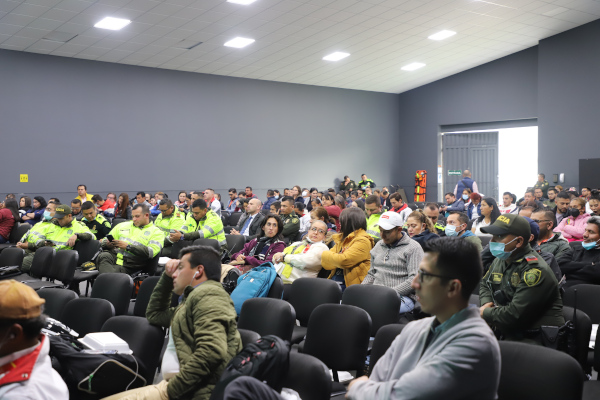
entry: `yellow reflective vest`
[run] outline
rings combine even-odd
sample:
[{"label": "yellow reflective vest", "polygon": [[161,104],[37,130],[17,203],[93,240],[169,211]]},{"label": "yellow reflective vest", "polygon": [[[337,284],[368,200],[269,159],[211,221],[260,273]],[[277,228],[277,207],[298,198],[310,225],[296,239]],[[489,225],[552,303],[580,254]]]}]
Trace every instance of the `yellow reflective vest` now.
[{"label": "yellow reflective vest", "polygon": [[52,226],[47,229],[46,234],[46,240],[54,242],[54,248],[56,251],[65,250],[71,250],[72,248],[67,245],[69,238],[74,235],[77,235],[77,240],[95,240],[96,238],[86,225],[74,219],[68,226],[59,226],[58,220],[54,219],[52,222]]},{"label": "yellow reflective vest", "polygon": [[368,218],[367,219],[367,233],[373,237],[373,238],[380,239],[380,233],[378,223],[381,216],[381,214],[373,214]]},{"label": "yellow reflective vest", "polygon": [[192,213],[188,215],[185,226],[181,229],[184,231],[184,240],[193,240],[201,238],[216,239],[222,247],[227,245],[223,226],[221,218],[213,211],[209,210],[205,216],[205,217],[198,221],[195,220]]},{"label": "yellow reflective vest", "polygon": [[183,212],[179,211],[176,206],[174,212],[168,217],[163,217],[162,213],[158,215],[158,216],[154,222],[154,225],[163,232],[165,238],[168,238],[171,230],[182,231],[185,224],[186,224],[185,215]]},{"label": "yellow reflective vest", "polygon": [[[159,254],[162,249],[164,241],[164,233],[151,222],[145,226],[141,227],[136,227],[132,221],[126,221],[115,226],[109,234],[116,240],[126,241],[130,247],[127,249],[116,248],[117,254],[117,260],[115,264],[130,267],[144,267],[146,262]],[[106,240],[102,242],[106,245]]]},{"label": "yellow reflective vest", "polygon": [[52,221],[41,221],[36,224],[21,238],[20,242],[28,244],[28,249],[33,251],[34,250],[45,245],[46,235],[48,229],[53,227]]}]

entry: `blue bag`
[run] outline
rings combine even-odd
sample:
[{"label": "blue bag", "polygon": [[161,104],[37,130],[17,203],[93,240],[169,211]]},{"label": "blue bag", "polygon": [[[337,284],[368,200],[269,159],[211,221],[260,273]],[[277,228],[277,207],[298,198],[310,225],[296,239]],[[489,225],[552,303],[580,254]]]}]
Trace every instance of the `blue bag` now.
[{"label": "blue bag", "polygon": [[237,285],[231,294],[231,299],[233,300],[235,309],[239,316],[243,304],[247,299],[259,297],[266,297],[277,275],[275,268],[271,262],[266,262],[254,268],[238,278]]}]

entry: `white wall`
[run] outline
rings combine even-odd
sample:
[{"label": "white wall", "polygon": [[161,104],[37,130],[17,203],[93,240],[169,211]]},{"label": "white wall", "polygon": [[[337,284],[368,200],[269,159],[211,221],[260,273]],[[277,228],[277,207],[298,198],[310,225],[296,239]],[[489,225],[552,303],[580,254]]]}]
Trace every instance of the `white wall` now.
[{"label": "white wall", "polygon": [[507,191],[513,193],[519,198],[523,196],[526,189],[534,185],[537,180],[538,172],[538,127],[524,127],[499,130],[499,190],[500,196]]}]

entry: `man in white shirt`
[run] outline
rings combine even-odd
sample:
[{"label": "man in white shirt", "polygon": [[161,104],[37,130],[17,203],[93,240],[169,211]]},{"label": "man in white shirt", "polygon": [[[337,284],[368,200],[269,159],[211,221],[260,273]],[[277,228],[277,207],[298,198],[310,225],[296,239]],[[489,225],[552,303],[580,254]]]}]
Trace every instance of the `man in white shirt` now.
[{"label": "man in white shirt", "polygon": [[209,188],[204,191],[204,199],[209,206],[217,215],[221,216],[221,205],[220,201],[215,197],[214,189]]},{"label": "man in white shirt", "polygon": [[260,212],[263,203],[257,198],[253,198],[248,201],[246,211],[239,220],[237,226],[229,232],[232,235],[243,235],[248,242],[260,234],[260,227],[265,217]]}]

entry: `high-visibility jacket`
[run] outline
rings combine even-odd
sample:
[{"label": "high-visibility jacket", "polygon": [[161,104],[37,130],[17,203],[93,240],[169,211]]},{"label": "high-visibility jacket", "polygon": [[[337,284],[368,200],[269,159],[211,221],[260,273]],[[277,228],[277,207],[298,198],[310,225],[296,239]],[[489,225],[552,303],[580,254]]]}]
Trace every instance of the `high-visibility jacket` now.
[{"label": "high-visibility jacket", "polygon": [[77,234],[77,240],[95,240],[96,238],[86,225],[78,221],[74,220],[67,226],[60,226],[58,220],[54,219],[52,222],[52,227],[49,227],[46,232],[46,240],[51,241],[55,244],[53,248],[57,251],[62,250],[71,250],[73,247],[68,246],[67,243],[70,237]]},{"label": "high-visibility jacket", "polygon": [[53,226],[52,221],[40,221],[31,228],[20,240],[20,242],[28,244],[28,250],[36,251],[36,249],[45,245],[46,236],[47,230]]},{"label": "high-visibility jacket", "polygon": [[[110,235],[116,240],[126,241],[129,245],[128,249],[124,249],[116,248],[117,256],[116,264],[130,268],[136,268],[138,269],[146,267],[148,260],[153,258],[159,254],[162,249],[164,241],[164,233],[151,222],[143,227],[138,227],[134,225],[133,221],[127,221],[117,225],[111,230]],[[106,245],[108,240],[104,240],[101,244]]]},{"label": "high-visibility jacket", "polygon": [[158,216],[154,222],[154,225],[163,232],[165,238],[168,238],[171,230],[182,231],[184,226],[186,223],[185,217],[185,213],[181,212],[176,206],[174,211],[171,215],[167,217],[163,217],[162,213],[158,215]]},{"label": "high-visibility jacket", "polygon": [[374,188],[375,188],[376,184],[375,183],[372,179],[367,179],[365,180],[361,180],[358,184],[358,188],[365,190],[367,187]]},{"label": "high-visibility jacket", "polygon": [[380,239],[381,238],[378,224],[381,214],[377,213],[376,213],[367,218],[367,233],[376,239]]},{"label": "high-visibility jacket", "polygon": [[195,220],[192,213],[187,216],[186,223],[182,229],[184,232],[184,240],[193,240],[201,238],[216,239],[221,247],[226,246],[227,244],[221,218],[212,210],[208,210],[207,215],[198,221]]},{"label": "high-visibility jacket", "polygon": [[83,218],[80,222],[87,226],[90,230],[96,237],[97,239],[101,239],[105,237],[109,233],[112,228],[111,224],[102,214],[98,213],[93,221],[84,221]]}]

